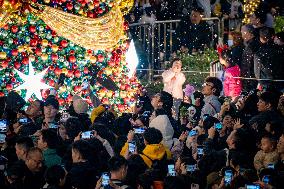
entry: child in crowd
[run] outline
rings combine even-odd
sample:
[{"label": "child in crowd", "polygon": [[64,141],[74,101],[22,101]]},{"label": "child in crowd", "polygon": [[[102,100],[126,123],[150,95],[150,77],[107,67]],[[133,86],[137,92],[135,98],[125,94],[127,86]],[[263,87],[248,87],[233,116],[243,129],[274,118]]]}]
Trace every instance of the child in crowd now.
[{"label": "child in crowd", "polygon": [[279,157],[279,156],[276,150],[276,146],[277,144],[275,139],[269,136],[263,136],[261,140],[261,150],[257,152],[257,153],[254,158],[254,166],[256,170],[260,171],[260,169],[265,168],[267,168],[269,164],[274,164],[278,161]]}]

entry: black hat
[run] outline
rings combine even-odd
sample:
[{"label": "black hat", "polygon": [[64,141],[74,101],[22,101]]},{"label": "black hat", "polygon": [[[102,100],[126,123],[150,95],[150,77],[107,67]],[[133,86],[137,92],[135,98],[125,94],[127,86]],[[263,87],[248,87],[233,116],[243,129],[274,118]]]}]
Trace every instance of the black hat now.
[{"label": "black hat", "polygon": [[17,92],[11,91],[8,95],[6,99],[6,103],[7,107],[6,108],[15,112],[16,112],[23,107],[26,103],[25,101]]},{"label": "black hat", "polygon": [[56,100],[55,96],[51,95],[49,96],[48,96],[45,102],[44,106],[48,106],[51,105],[56,109],[58,110],[59,108],[59,103],[57,99]]}]

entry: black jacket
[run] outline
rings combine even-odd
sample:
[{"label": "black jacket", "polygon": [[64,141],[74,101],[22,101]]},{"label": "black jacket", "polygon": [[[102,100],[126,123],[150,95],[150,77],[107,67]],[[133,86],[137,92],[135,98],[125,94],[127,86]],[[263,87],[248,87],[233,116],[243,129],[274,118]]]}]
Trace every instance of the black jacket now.
[{"label": "black jacket", "polygon": [[87,161],[86,162],[74,163],[73,163],[72,167],[67,176],[66,181],[66,186],[70,186],[74,188],[81,189],[91,189],[95,188],[97,180],[98,180],[97,173],[96,169]]},{"label": "black jacket", "polygon": [[30,171],[26,165],[25,166],[25,173],[24,184],[24,188],[28,188],[39,189],[43,187],[45,183],[44,177],[45,167],[40,170],[42,171],[36,172],[35,173]]}]

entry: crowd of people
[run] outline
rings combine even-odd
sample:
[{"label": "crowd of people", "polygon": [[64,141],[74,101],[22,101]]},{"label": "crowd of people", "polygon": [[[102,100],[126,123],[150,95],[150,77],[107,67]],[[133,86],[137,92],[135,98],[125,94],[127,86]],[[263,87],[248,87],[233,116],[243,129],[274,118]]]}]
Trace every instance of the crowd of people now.
[{"label": "crowd of people", "polygon": [[0,188],[15,189],[67,188],[94,189],[109,188],[120,189],[125,188],[150,189],[155,188],[159,189],[216,188],[282,188],[284,175],[284,134],[283,129],[284,101],[283,94],[271,88],[261,91],[255,89],[248,93],[244,92],[234,98],[220,96],[223,89],[222,81],[214,76],[206,78],[201,91],[194,91],[193,87],[187,86],[184,95],[182,89],[182,85],[175,85],[175,81],[185,82],[184,76],[181,72],[182,62],[178,59],[174,59],[172,68],[164,74],[165,90],[150,97],[142,86],[138,92],[136,108],[133,113],[123,113],[119,116],[113,111],[111,106],[101,104],[94,108],[89,116],[87,103],[78,96],[74,96],[72,104],[66,109],[60,110],[59,104],[55,96],[49,95],[45,101],[36,100],[30,103],[24,112],[23,108],[27,103],[15,92],[10,92],[8,96],[0,98],[1,110],[0,126],[1,130]]}]

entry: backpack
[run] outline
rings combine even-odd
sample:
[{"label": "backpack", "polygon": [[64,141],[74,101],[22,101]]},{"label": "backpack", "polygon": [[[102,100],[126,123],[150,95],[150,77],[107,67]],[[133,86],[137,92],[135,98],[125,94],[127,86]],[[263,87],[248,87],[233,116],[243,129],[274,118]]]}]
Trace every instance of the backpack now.
[{"label": "backpack", "polygon": [[143,155],[147,157],[150,161],[151,159],[152,165],[151,169],[152,167],[152,169],[161,171],[163,173],[167,173],[167,168],[168,162],[167,158],[167,154],[165,151],[165,153],[161,160],[153,160],[149,157],[143,153]]}]

